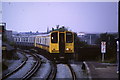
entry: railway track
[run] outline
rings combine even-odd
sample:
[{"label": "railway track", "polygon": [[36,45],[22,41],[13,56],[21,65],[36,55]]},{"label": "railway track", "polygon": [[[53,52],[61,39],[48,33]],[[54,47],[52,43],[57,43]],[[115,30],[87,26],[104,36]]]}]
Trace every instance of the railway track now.
[{"label": "railway track", "polygon": [[[32,68],[28,71],[27,72],[23,77],[21,77],[22,80],[26,80],[30,78],[37,70],[40,66],[42,62],[41,62],[40,58],[36,55],[34,54],[30,54],[30,52],[19,50],[19,51],[32,55],[34,58],[36,60],[34,65],[32,65]],[[22,65],[20,65],[15,69],[9,73],[4,76],[3,76],[2,80],[7,79],[12,75],[15,73],[17,73],[17,71],[18,71],[22,68],[23,68],[26,63],[28,59],[25,55],[25,54],[23,55],[27,58],[20,64]]]},{"label": "railway track", "polygon": [[72,79],[74,80],[78,79],[76,77],[76,75],[70,64],[67,64],[67,66],[68,66],[70,70],[72,75]]},{"label": "railway track", "polygon": [[17,67],[12,71],[8,73],[2,77],[2,80],[7,78],[9,76],[13,74],[22,68],[26,63],[26,62],[28,59],[23,52],[24,57],[25,57],[23,62]]},{"label": "railway track", "polygon": [[31,53],[32,57],[33,55],[36,60],[35,64],[31,70],[25,75],[21,78],[24,80],[27,80],[28,79],[38,70],[42,63],[40,58],[35,54],[32,54]]},{"label": "railway track", "polygon": [[[51,71],[47,77],[46,80],[54,80],[56,78],[57,70],[57,66],[55,62],[51,62],[50,65],[51,63]],[[76,78],[77,80],[76,75],[70,64],[66,64],[70,70],[72,77],[73,80],[76,80]],[[34,50],[33,51],[38,53],[38,51]]]},{"label": "railway track", "polygon": [[[30,70],[26,71],[22,77],[19,77],[23,80],[27,80],[33,78],[31,77],[35,77],[34,73],[35,75],[38,69],[39,70],[41,65],[42,65],[41,57],[40,57],[38,53],[37,55],[38,51],[36,54],[36,51],[33,51],[35,52],[28,50],[24,50],[23,52],[28,54],[32,56],[32,58],[33,56],[35,60],[33,65],[32,66]],[[50,62],[51,68],[50,72],[48,72],[48,73],[44,78],[47,80],[54,80],[56,78],[57,72],[57,66],[55,62]],[[25,64],[28,59],[25,59],[25,61],[23,61],[23,63],[13,71],[9,73],[1,79],[7,79],[7,76],[9,79],[8,75],[9,76],[13,74],[18,72],[17,71],[21,69]],[[76,75],[74,71],[70,65],[71,64],[66,64],[70,70],[72,77],[73,80],[76,80]]]},{"label": "railway track", "polygon": [[51,66],[51,71],[48,76],[47,79],[48,80],[54,80],[56,76],[57,72],[57,67],[54,61],[53,63],[52,61]]},{"label": "railway track", "polygon": [[[54,80],[56,76],[57,70],[57,66],[55,62],[50,62],[51,68],[51,69],[48,76],[46,76],[46,80]],[[31,50],[33,51],[31,52],[38,53],[38,51],[36,50]]]}]

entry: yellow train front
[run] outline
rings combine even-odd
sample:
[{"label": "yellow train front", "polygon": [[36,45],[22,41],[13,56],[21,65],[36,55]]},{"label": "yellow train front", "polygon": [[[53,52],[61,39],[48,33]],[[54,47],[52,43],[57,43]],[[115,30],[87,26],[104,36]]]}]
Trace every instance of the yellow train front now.
[{"label": "yellow train front", "polygon": [[35,46],[39,48],[41,48],[48,51],[49,52],[49,56],[53,59],[62,60],[68,60],[72,58],[74,53],[74,33],[70,31],[62,31],[64,32],[60,31],[54,31],[52,32],[48,35],[41,36],[37,36],[35,39]]}]

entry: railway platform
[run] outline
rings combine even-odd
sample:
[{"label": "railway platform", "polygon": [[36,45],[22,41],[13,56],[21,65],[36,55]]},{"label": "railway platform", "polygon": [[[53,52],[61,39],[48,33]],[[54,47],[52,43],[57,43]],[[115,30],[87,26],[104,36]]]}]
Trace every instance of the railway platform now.
[{"label": "railway platform", "polygon": [[119,80],[119,74],[117,72],[117,65],[116,64],[106,63],[92,62],[86,61],[88,62],[85,61],[83,62],[85,66],[85,70],[86,69],[89,76],[89,79],[92,80]]}]

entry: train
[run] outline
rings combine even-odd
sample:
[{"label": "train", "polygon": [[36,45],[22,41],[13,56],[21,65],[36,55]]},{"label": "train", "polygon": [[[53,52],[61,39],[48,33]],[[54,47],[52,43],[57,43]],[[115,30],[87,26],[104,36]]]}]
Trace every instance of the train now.
[{"label": "train", "polygon": [[22,36],[24,35],[19,36],[21,35],[17,36],[13,36],[14,40],[15,43],[20,46],[33,47],[37,49],[41,49],[46,51],[49,53],[47,54],[43,53],[43,55],[46,55],[51,57],[49,58],[56,59],[64,59],[69,60],[67,59],[72,59],[74,54],[74,32],[68,31],[53,31],[48,34],[34,35],[29,35],[25,36],[27,35]]}]

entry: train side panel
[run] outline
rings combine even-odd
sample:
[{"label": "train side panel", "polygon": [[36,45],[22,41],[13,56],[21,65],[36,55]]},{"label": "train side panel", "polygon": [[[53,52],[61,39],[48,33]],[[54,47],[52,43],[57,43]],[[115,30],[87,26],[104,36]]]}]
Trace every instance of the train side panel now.
[{"label": "train side panel", "polygon": [[37,47],[48,51],[49,53],[49,40],[50,40],[49,36],[37,36],[35,39],[35,44],[34,42],[35,47]]},{"label": "train side panel", "polygon": [[55,54],[59,53],[59,48],[58,39],[58,35],[59,37],[58,31],[55,31],[51,33],[50,38],[50,44],[49,51],[52,55],[52,53],[57,53]]},{"label": "train side panel", "polygon": [[66,33],[65,40],[65,53],[74,53],[74,33],[66,31],[65,35]]}]

